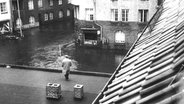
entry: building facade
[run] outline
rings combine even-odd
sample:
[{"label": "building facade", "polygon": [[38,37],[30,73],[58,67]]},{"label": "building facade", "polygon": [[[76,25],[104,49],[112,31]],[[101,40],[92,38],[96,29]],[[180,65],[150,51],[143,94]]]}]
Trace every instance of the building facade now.
[{"label": "building facade", "polygon": [[79,0],[72,0],[72,3],[80,6],[78,19],[82,20],[86,20],[88,21],[92,20],[111,21],[122,21],[127,22],[125,21],[132,22],[147,22],[152,17],[156,10],[157,5],[157,1],[156,0],[152,1],[154,0]]},{"label": "building facade", "polygon": [[161,4],[159,0],[109,0],[71,0],[72,4],[80,6],[78,7],[80,8],[75,8],[75,16],[78,20],[82,21],[83,26],[80,27],[86,26],[86,22],[88,25],[90,21],[91,23],[94,28],[93,23],[97,24],[102,29],[100,30],[101,40],[102,46],[106,48],[123,48],[130,47],[137,38],[140,32],[151,18],[157,10],[158,6],[158,4]]},{"label": "building facade", "polygon": [[10,1],[11,0],[0,0],[0,35],[5,34],[3,33],[10,32],[12,30],[11,17]]},{"label": "building facade", "polygon": [[[38,26],[44,24],[52,23],[56,21],[73,20],[73,5],[67,0],[13,0],[12,3],[14,19],[13,18],[13,23],[16,28],[18,28],[21,26],[24,28],[28,28]],[[20,14],[20,19],[19,17]],[[20,9],[20,13],[19,11]]]}]

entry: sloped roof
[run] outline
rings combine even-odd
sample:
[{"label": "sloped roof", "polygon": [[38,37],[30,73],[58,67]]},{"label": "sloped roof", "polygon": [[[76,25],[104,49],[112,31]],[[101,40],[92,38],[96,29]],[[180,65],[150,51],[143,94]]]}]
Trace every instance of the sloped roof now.
[{"label": "sloped roof", "polygon": [[[184,65],[184,0],[165,0],[160,10],[153,18],[149,23],[149,24],[140,37],[135,43],[130,50],[122,62],[111,77],[106,85],[102,91],[93,102],[95,104],[133,104],[148,104],[152,103],[167,104],[184,104],[184,85],[183,87],[184,81],[183,73]],[[159,18],[158,15],[158,14],[160,14]],[[157,17],[158,19],[154,19]],[[154,20],[154,24],[152,23]]]}]

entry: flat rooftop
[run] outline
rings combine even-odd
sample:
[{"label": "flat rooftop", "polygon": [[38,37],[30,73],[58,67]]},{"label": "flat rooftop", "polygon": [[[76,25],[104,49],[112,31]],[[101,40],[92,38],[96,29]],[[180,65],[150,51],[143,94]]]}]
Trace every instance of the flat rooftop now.
[{"label": "flat rooftop", "polygon": [[[92,103],[92,102],[105,85],[109,78],[108,77],[94,76],[85,75],[75,74],[71,74],[70,76],[70,80],[66,81],[62,73],[58,72],[39,71],[37,70],[27,70],[15,68],[6,68],[0,67],[0,96],[0,104],[88,104]],[[57,100],[51,99],[47,99],[46,96],[46,87],[47,83],[57,83],[61,84],[62,96],[61,98]],[[73,92],[75,84],[80,84],[84,85],[84,98],[81,100],[75,100],[73,96]]]}]

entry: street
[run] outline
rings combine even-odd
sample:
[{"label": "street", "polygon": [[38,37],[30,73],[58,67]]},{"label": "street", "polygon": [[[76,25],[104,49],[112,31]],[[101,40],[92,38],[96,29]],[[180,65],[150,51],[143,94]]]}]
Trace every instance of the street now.
[{"label": "street", "polygon": [[41,68],[47,68],[58,69],[59,65],[55,63],[57,59],[60,55],[67,55],[65,54],[72,56],[72,59],[76,61],[78,63],[77,70],[99,72],[113,73],[115,69],[122,59],[126,53],[127,52],[121,51],[123,50],[116,51],[112,50],[108,50],[89,48],[77,48],[75,47],[73,35],[74,35],[73,27],[72,23],[68,22],[63,23],[61,22],[57,22],[59,23],[44,26],[44,27],[39,28],[35,28],[24,30],[23,32],[25,36],[22,40],[4,40],[0,41],[0,63],[11,64],[20,65],[24,65]]}]

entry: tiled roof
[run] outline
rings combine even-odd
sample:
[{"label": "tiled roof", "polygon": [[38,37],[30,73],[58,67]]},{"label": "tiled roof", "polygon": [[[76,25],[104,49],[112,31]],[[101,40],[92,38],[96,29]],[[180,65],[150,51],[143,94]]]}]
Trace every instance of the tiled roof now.
[{"label": "tiled roof", "polygon": [[[184,79],[183,75],[184,63],[184,0],[165,0],[162,6],[153,19],[149,23],[149,25],[145,29],[141,36],[135,43],[130,50],[124,59],[114,73],[102,91],[93,102],[95,104],[133,104],[148,104],[152,103],[167,104],[184,104]],[[158,19],[155,19],[157,15]],[[158,18],[158,14],[160,15]]]}]

